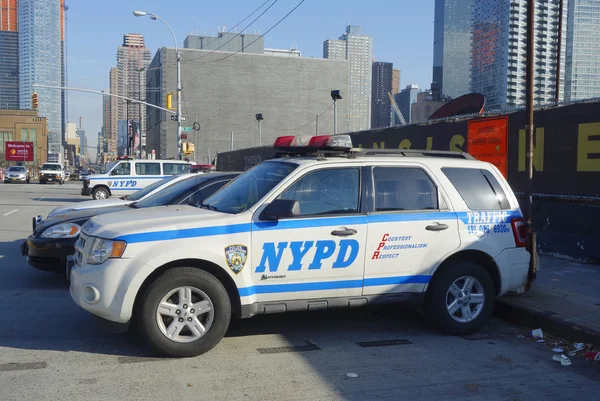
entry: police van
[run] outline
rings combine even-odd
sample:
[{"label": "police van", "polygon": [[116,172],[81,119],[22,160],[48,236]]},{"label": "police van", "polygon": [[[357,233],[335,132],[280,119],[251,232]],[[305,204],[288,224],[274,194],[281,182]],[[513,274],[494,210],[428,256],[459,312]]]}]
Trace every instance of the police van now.
[{"label": "police van", "polygon": [[353,149],[349,135],[307,137],[279,137],[274,145],[280,152],[275,158],[260,163],[202,202],[199,207],[185,206],[143,209],[94,217],[84,225],[76,248],[75,265],[70,272],[70,292],[75,303],[93,314],[124,328],[133,321],[149,344],[165,356],[188,357],[208,352],[222,339],[233,316],[248,318],[254,315],[408,301],[421,303],[429,321],[444,333],[465,334],[478,330],[491,315],[496,297],[526,290],[530,254],[527,245],[527,228],[514,193],[496,167],[464,153],[410,150]]},{"label": "police van", "polygon": [[81,191],[81,195],[87,196],[91,195],[94,200],[105,199],[117,194],[120,196],[131,194],[157,181],[172,175],[190,172],[191,162],[176,160],[145,160],[124,158],[110,163],[106,167],[103,174],[97,174],[91,175],[83,180],[83,187]]}]

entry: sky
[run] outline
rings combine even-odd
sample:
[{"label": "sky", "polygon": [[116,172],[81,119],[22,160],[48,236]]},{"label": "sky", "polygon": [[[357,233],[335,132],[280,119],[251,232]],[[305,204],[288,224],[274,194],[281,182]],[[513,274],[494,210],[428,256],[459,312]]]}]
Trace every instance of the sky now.
[{"label": "sky", "polygon": [[[210,35],[216,34],[220,28],[231,29],[266,0],[230,0],[226,1],[182,0],[161,1],[155,0],[65,0],[68,6],[67,17],[67,74],[69,87],[99,90],[107,89],[109,85],[109,68],[116,65],[116,50],[122,43],[124,33],[140,33],[145,36],[146,44],[154,56],[156,49],[163,46],[173,47],[173,38],[166,26],[149,18],[135,18],[132,13],[135,8],[158,15],[170,24],[181,47],[186,36],[192,31]],[[295,45],[304,57],[322,58],[323,40],[338,38],[345,30],[347,24],[360,25],[362,33],[373,37],[374,58],[378,61],[393,62],[395,68],[401,69],[401,87],[416,83],[421,88],[429,88],[432,74],[434,1],[390,0],[305,0],[294,12],[265,36],[265,47],[278,48],[290,48]],[[102,124],[102,96],[70,91],[68,99],[68,121],[79,123],[80,116],[90,146],[95,146]],[[302,0],[279,0],[272,8],[245,31],[264,33]],[[260,13],[256,13],[239,27],[237,31],[249,24]]]}]

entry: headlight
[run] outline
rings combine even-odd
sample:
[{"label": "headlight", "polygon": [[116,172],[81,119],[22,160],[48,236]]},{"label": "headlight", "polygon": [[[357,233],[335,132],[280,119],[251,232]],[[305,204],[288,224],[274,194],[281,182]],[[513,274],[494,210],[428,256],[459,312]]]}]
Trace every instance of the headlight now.
[{"label": "headlight", "polygon": [[42,238],[72,238],[78,236],[82,228],[78,224],[70,223],[62,223],[64,224],[59,224],[51,227],[45,230],[41,235]]},{"label": "headlight", "polygon": [[120,258],[124,252],[126,245],[125,241],[113,241],[100,238],[95,238],[90,249],[87,262],[90,264],[100,264],[104,263],[107,259],[112,258]]}]

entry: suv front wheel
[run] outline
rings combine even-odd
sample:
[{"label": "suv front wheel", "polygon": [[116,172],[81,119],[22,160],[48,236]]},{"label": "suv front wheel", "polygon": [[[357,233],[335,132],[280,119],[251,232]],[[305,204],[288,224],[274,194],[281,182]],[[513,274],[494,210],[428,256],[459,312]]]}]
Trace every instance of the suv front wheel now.
[{"label": "suv front wheel", "polygon": [[482,327],[492,314],[496,296],[495,286],[488,272],[481,266],[471,261],[462,261],[447,267],[430,283],[426,305],[426,312],[431,323],[441,331],[448,334],[457,335],[471,334]]},{"label": "suv front wheel", "polygon": [[161,354],[170,357],[193,357],[207,352],[219,343],[227,331],[231,318],[231,305],[228,293],[220,281],[206,271],[189,267],[171,268],[146,288],[139,299],[134,318],[141,333],[148,343]]}]

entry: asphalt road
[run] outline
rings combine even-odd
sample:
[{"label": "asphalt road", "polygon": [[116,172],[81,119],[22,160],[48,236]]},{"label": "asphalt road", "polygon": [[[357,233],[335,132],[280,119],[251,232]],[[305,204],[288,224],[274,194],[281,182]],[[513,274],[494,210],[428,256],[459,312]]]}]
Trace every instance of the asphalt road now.
[{"label": "asphalt road", "polygon": [[[399,308],[359,309],[261,316],[233,324],[226,337],[214,350],[200,357],[180,360],[153,358],[135,334],[111,334],[103,331],[97,321],[71,301],[67,284],[62,276],[37,271],[31,268],[20,254],[19,243],[31,233],[31,216],[47,213],[57,205],[90,199],[78,195],[82,183],[68,183],[64,186],[0,184],[0,303],[0,400],[173,400],[436,400],[598,400],[600,396],[600,366],[575,356],[571,367],[563,367],[552,359],[553,354],[548,346],[517,337],[518,329],[494,318],[478,335],[466,337],[443,336],[427,327],[416,314]],[[346,373],[356,373],[359,377],[349,378]]]}]

